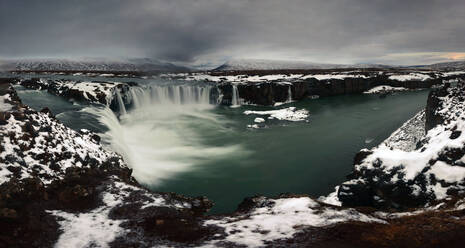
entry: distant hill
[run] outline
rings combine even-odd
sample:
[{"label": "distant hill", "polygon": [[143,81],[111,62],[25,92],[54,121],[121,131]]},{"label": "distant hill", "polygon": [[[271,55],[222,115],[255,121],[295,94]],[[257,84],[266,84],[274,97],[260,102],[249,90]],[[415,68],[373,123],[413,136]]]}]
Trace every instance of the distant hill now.
[{"label": "distant hill", "polygon": [[456,61],[452,62],[447,62],[432,64],[424,67],[432,68],[431,69],[450,70],[465,69],[465,61]]},{"label": "distant hill", "polygon": [[213,70],[218,71],[229,71],[236,70],[240,71],[247,70],[293,70],[320,69],[332,69],[355,68],[390,68],[393,66],[389,66],[377,64],[326,64],[309,62],[297,61],[273,60],[268,60],[248,59],[246,60],[243,59],[239,60],[233,60],[229,61]]},{"label": "distant hill", "polygon": [[62,59],[34,59],[12,60],[8,60],[0,61],[0,69],[10,71],[105,71],[150,72],[158,71],[163,72],[173,72],[190,71],[190,68],[175,65],[171,63],[163,62],[154,59],[142,58],[137,58],[133,59],[119,60],[97,59],[84,59],[80,60]]}]

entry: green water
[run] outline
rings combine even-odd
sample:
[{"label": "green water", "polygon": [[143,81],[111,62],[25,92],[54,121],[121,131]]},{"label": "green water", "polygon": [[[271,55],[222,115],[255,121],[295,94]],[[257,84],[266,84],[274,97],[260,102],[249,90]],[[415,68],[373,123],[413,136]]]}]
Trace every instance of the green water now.
[{"label": "green water", "polygon": [[[361,148],[370,148],[379,144],[401,125],[425,106],[428,90],[398,93],[382,98],[371,95],[348,95],[301,101],[284,105],[276,108],[294,107],[307,109],[310,113],[309,122],[300,122],[266,121],[268,127],[256,130],[246,128],[258,116],[242,114],[246,110],[263,110],[274,109],[269,107],[247,106],[236,108],[218,106],[200,110],[185,110],[186,113],[173,115],[176,119],[171,119],[171,114],[165,119],[155,118],[146,120],[149,131],[161,128],[163,137],[168,140],[157,142],[152,148],[150,143],[139,144],[135,148],[135,155],[143,149],[145,153],[158,152],[160,148],[173,145],[173,149],[160,160],[155,159],[153,163],[160,163],[153,167],[144,167],[142,171],[153,170],[153,184],[150,179],[143,181],[151,190],[173,192],[191,196],[205,195],[216,203],[211,213],[224,213],[233,211],[245,197],[256,195],[276,196],[287,192],[308,194],[315,197],[328,194],[350,173],[354,156]],[[24,103],[38,110],[47,106],[62,122],[75,129],[86,128],[103,134],[112,127],[106,127],[97,120],[100,116],[82,110],[89,105],[74,104],[42,91],[25,90],[18,86],[18,92]],[[189,164],[175,172],[159,178],[162,174],[160,167],[170,166],[170,160]],[[141,135],[122,124],[122,129],[129,135]],[[152,139],[160,139],[156,132],[146,136]],[[215,148],[232,152],[216,152]],[[183,151],[190,153],[185,155]]]},{"label": "green water", "polygon": [[212,162],[198,165],[193,170],[182,173],[152,188],[161,191],[170,191],[192,196],[205,195],[216,203],[211,213],[232,212],[245,197],[257,194],[271,196],[287,192],[308,194],[315,197],[327,194],[351,172],[354,154],[363,148],[370,148],[380,143],[405,122],[425,106],[428,91],[415,91],[396,94],[382,99],[376,96],[364,95],[353,95],[330,97],[288,104],[282,107],[295,106],[299,109],[304,108],[310,111],[310,122],[286,123],[276,123],[265,129],[253,130],[245,128],[247,124],[252,124],[255,116],[245,116],[242,111],[249,109],[265,110],[269,108],[244,106],[240,108],[217,107],[214,112],[228,119],[231,132],[223,132],[222,136],[212,130],[212,135],[204,135],[205,141],[211,145],[240,144],[248,154],[242,153]]}]

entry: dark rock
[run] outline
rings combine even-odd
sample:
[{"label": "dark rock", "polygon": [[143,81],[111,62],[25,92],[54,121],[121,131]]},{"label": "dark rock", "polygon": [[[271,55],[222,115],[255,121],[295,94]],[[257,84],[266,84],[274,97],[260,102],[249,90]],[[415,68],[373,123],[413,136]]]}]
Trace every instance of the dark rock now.
[{"label": "dark rock", "polygon": [[461,136],[461,131],[453,131],[450,136],[450,139],[456,139]]},{"label": "dark rock", "polygon": [[46,107],[41,110],[39,111],[42,113],[43,113],[47,114],[52,115],[52,114],[51,110],[47,107]]}]

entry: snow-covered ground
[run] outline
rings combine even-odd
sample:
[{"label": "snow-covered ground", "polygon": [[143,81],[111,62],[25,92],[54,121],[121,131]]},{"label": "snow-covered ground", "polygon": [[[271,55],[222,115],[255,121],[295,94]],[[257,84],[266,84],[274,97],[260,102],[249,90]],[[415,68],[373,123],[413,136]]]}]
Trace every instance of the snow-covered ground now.
[{"label": "snow-covered ground", "polygon": [[282,74],[260,75],[249,76],[244,74],[242,75],[233,75],[225,76],[213,75],[205,73],[193,73],[189,74],[185,73],[181,74],[162,74],[161,77],[164,78],[180,79],[188,81],[199,81],[222,82],[226,82],[235,84],[248,83],[276,82],[283,84],[288,84],[294,81],[307,79],[312,78],[319,80],[341,79],[352,78],[367,78],[367,76],[360,74],[352,74],[341,72],[342,73],[319,74],[310,75],[298,74]]},{"label": "snow-covered ground", "polygon": [[99,207],[85,212],[77,213],[73,213],[60,210],[49,210],[48,213],[59,218],[60,230],[64,232],[60,235],[55,247],[68,247],[72,248],[87,247],[109,247],[109,243],[115,240],[115,238],[126,235],[130,230],[121,226],[128,219],[117,219],[111,218],[110,213],[113,209],[129,204],[133,204],[140,205],[140,210],[159,207],[166,207],[178,209],[190,208],[191,205],[180,202],[169,202],[161,195],[151,193],[144,189],[130,185],[120,181],[117,177],[113,177],[105,187],[99,197],[102,203]]},{"label": "snow-covered ground", "polygon": [[424,81],[432,78],[431,77],[431,76],[421,73],[410,73],[408,74],[397,74],[389,76],[390,81],[391,80],[404,81],[410,81],[415,80]]},{"label": "snow-covered ground", "polygon": [[367,222],[386,223],[384,220],[363,214],[353,209],[339,209],[335,207],[325,206],[314,200],[308,197],[295,197],[275,199],[271,199],[263,198],[260,207],[254,208],[251,212],[236,216],[204,221],[204,225],[214,225],[224,228],[227,237],[216,240],[210,241],[209,244],[214,245],[225,241],[230,242],[236,245],[243,245],[249,247],[262,247],[268,242],[280,239],[290,238],[305,227],[320,227],[332,225],[339,222],[356,221]]}]

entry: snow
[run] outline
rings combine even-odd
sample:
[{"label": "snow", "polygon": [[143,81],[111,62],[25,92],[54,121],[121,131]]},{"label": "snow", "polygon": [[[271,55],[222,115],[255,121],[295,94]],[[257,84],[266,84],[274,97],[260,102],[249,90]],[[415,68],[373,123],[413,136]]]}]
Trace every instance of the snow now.
[{"label": "snow", "polygon": [[409,89],[402,87],[394,87],[386,85],[380,85],[382,86],[377,86],[369,90],[364,92],[364,94],[374,94],[386,92],[401,91],[405,91]]},{"label": "snow", "polygon": [[109,247],[109,243],[119,236],[125,235],[129,231],[119,226],[127,220],[113,220],[108,216],[113,208],[128,202],[133,204],[135,199],[129,200],[128,198],[135,192],[142,192],[145,197],[141,197],[142,199],[146,198],[151,200],[144,202],[140,202],[142,205],[141,210],[152,206],[159,207],[177,207],[175,206],[166,204],[166,202],[162,197],[155,194],[148,193],[146,190],[132,186],[122,182],[117,181],[117,177],[113,177],[113,181],[109,184],[100,196],[103,204],[101,206],[87,212],[76,214],[58,210],[51,210],[46,212],[60,218],[58,221],[60,228],[63,232],[54,246],[58,248],[63,247],[79,248],[77,247]]},{"label": "snow", "polygon": [[118,86],[122,83],[114,82],[82,82],[66,81],[60,86],[62,86],[61,90],[67,89],[71,89],[78,90],[85,93],[84,96],[88,101],[95,102],[98,98],[96,93],[103,93],[105,96],[105,101],[106,105],[110,104],[113,97],[115,91],[119,91]]},{"label": "snow", "polygon": [[345,221],[355,221],[385,223],[383,220],[362,214],[353,209],[346,209],[342,210],[323,206],[317,202],[308,197],[294,197],[292,198],[284,198],[272,200],[267,200],[267,204],[261,204],[266,207],[255,208],[252,212],[234,217],[227,217],[222,219],[205,221],[203,225],[215,225],[224,228],[227,235],[223,240],[213,240],[210,244],[214,245],[218,243],[226,241],[239,245],[244,245],[248,247],[260,247],[265,245],[265,242],[281,239],[290,238],[296,233],[304,227],[322,227]]},{"label": "snow", "polygon": [[416,149],[416,145],[421,139],[425,134],[425,125],[426,115],[424,110],[422,110],[409,120],[406,122],[389,137],[382,143],[393,149],[397,149],[405,151],[412,151]]},{"label": "snow", "polygon": [[318,199],[318,201],[331,205],[337,206],[341,206],[342,204],[339,199],[338,200],[337,193],[338,191],[340,186],[337,186],[333,189],[335,190],[328,195],[329,196],[320,196]]},{"label": "snow", "polygon": [[265,119],[263,118],[258,117],[254,119],[254,122],[257,123],[261,123],[265,122]]},{"label": "snow", "polygon": [[[430,130],[424,136],[424,114],[422,111],[409,121],[384,142],[377,147],[371,150],[373,153],[369,155],[359,164],[355,166],[355,171],[372,170],[381,170],[386,174],[395,173],[391,178],[391,182],[396,183],[399,179],[406,182],[412,181],[421,173],[426,179],[427,193],[433,194],[439,200],[446,198],[448,186],[444,186],[431,180],[432,176],[438,180],[443,180],[448,183],[457,184],[465,179],[465,168],[438,160],[439,156],[446,153],[452,149],[463,149],[465,142],[465,107],[459,97],[447,96],[441,99],[442,106],[438,112],[446,120],[445,124],[436,127]],[[455,138],[451,138],[452,130],[463,133]],[[462,88],[455,88],[455,95],[460,96]],[[357,179],[343,183],[348,184],[358,183]],[[416,145],[422,139],[422,147],[417,148]],[[458,184],[454,187],[460,187]]]},{"label": "snow", "polygon": [[235,84],[246,83],[277,82],[281,84],[292,84],[293,81],[304,80],[310,78],[315,78],[319,80],[339,79],[352,78],[368,78],[364,75],[343,73],[335,74],[317,74],[313,75],[293,74],[281,74],[259,75],[244,75],[246,74],[224,76],[207,74],[203,73],[194,73],[190,74],[164,74],[160,76],[163,78],[181,79],[189,81],[206,81],[219,83],[220,82],[226,82]]},{"label": "snow", "polygon": [[[47,89],[51,84],[58,91],[58,95],[62,95],[69,90],[73,90],[82,92],[82,96],[88,101],[94,103],[100,103],[105,104],[108,106],[111,102],[114,96],[116,91],[120,91],[119,90],[120,85],[125,83],[117,82],[92,82],[88,81],[80,82],[82,81],[62,80],[49,80],[41,79],[38,83],[41,87],[41,89]],[[105,100],[100,100],[102,94],[104,99]]]},{"label": "snow", "polygon": [[441,74],[446,77],[453,76],[461,75],[465,74],[465,71],[454,71],[450,72],[446,72]]},{"label": "snow", "polygon": [[282,109],[277,110],[259,111],[245,110],[244,113],[246,115],[267,115],[269,120],[270,119],[274,119],[290,121],[303,121],[307,119],[309,115],[308,111],[304,109],[296,110],[296,107],[291,107]]},{"label": "snow", "polygon": [[247,128],[255,129],[259,129],[260,127],[260,126],[256,124],[251,124],[253,125],[247,125]]},{"label": "snow", "polygon": [[457,166],[452,166],[446,163],[441,161],[437,161],[431,168],[430,172],[435,175],[436,179],[443,180],[447,182],[456,182],[460,181],[465,178],[465,167]]},{"label": "snow", "polygon": [[408,73],[410,74],[394,75],[389,76],[389,78],[390,80],[405,81],[417,80],[424,81],[432,78],[431,77],[431,76],[425,74],[417,73]]},{"label": "snow", "polygon": [[308,75],[301,78],[302,79],[314,78],[321,81],[322,80],[338,79],[341,80],[348,78],[367,78],[367,76],[361,75],[343,74],[317,74],[313,75]]},{"label": "snow", "polygon": [[262,75],[263,76],[255,75],[254,76],[242,75],[220,76],[201,73],[194,73],[190,75],[188,74],[165,74],[160,77],[167,78],[174,78],[183,79],[189,81],[202,81],[219,82],[242,83],[253,82],[251,83],[270,82],[274,82],[279,81],[283,84],[290,84],[286,81],[290,81],[301,78],[304,75],[300,74],[289,74],[291,75],[284,74]]},{"label": "snow", "polygon": [[12,107],[12,105],[11,105],[5,101],[10,99],[9,94],[5,94],[5,95],[0,96],[0,111],[4,111],[2,112],[9,111]]},{"label": "snow", "polygon": [[[52,180],[63,177],[66,168],[73,166],[83,166],[78,162],[77,164],[75,156],[79,157],[84,161],[86,157],[94,159],[99,165],[113,157],[119,157],[115,153],[107,151],[93,140],[90,133],[82,134],[68,128],[47,114],[39,112],[34,112],[27,115],[27,119],[19,121],[12,116],[7,120],[7,124],[0,127],[0,142],[4,149],[0,153],[0,160],[2,165],[0,168],[0,184],[9,180],[12,175],[6,168],[10,166],[19,168],[19,179],[30,177],[31,174],[37,174],[45,184],[49,184]],[[29,122],[37,134],[37,137],[27,136],[23,139],[24,131],[21,129]],[[50,168],[52,161],[56,162],[58,170],[54,170]],[[37,155],[47,153],[48,159],[40,159]],[[63,156],[63,151],[70,152],[71,156]],[[43,130],[44,127],[50,127],[50,131]],[[23,166],[24,162],[27,165],[39,165],[37,166]]]}]

